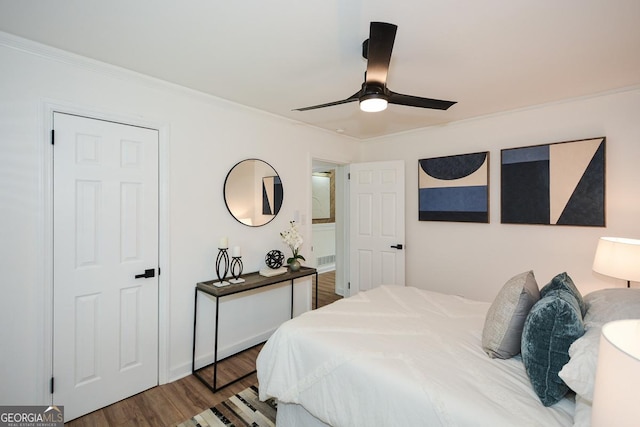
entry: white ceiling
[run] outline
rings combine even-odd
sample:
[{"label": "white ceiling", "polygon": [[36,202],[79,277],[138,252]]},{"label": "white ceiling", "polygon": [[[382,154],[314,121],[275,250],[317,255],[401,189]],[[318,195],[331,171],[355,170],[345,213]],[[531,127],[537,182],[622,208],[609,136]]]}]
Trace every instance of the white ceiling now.
[{"label": "white ceiling", "polygon": [[[0,30],[19,36],[185,86],[261,110],[357,138],[364,139],[555,101],[640,85],[640,0],[304,0],[253,0],[233,1],[207,0],[0,0]],[[302,113],[291,109],[344,99],[360,89],[367,63],[361,56],[361,42],[368,37],[369,21],[383,21],[399,25],[387,83],[392,91],[418,96],[458,101],[448,112],[392,105],[382,113],[361,113],[356,102]]]}]

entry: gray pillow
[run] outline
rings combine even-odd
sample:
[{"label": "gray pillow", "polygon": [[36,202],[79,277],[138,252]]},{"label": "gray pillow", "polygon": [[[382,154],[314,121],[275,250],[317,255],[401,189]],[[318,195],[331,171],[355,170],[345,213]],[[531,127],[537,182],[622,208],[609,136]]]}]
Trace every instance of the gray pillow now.
[{"label": "gray pillow", "polygon": [[522,337],[521,354],[525,369],[534,389],[544,406],[550,406],[560,401],[570,389],[557,374],[569,360],[569,348],[573,342],[582,336],[585,331],[582,314],[578,302],[573,294],[562,289],[558,289],[547,292],[532,308],[525,322]]},{"label": "gray pillow", "polygon": [[528,271],[515,276],[505,283],[490,307],[485,319],[482,337],[482,349],[492,358],[498,358],[505,359],[510,358],[520,353],[522,331],[525,320],[532,306],[540,299],[540,295],[533,271]]},{"label": "gray pillow", "polygon": [[581,294],[570,277],[566,272],[564,272],[557,275],[546,285],[540,290],[540,295],[543,299],[547,292],[560,289],[568,292],[572,294],[576,299],[578,303],[583,317],[585,316],[587,309],[586,303],[585,303]]}]

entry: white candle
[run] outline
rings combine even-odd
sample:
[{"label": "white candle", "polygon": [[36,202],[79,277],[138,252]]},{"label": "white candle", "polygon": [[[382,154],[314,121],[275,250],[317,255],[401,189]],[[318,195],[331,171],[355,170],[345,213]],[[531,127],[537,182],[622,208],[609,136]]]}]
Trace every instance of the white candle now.
[{"label": "white candle", "polygon": [[222,237],[221,239],[220,237],[219,247],[220,249],[224,249],[228,248],[228,238],[226,237]]},{"label": "white candle", "polygon": [[241,257],[241,251],[239,246],[234,246],[232,250],[232,257]]}]

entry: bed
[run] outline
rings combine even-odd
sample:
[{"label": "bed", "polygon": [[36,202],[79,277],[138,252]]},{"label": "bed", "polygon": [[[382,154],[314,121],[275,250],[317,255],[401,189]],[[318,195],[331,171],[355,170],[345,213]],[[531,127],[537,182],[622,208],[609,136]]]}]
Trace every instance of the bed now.
[{"label": "bed", "polygon": [[370,290],[302,315],[281,325],[264,346],[257,360],[260,399],[278,398],[277,426],[281,427],[296,426],[314,427],[403,426],[572,426],[574,422],[575,395],[569,392],[552,405],[544,406],[534,389],[520,354],[503,359],[489,356],[483,345],[487,314],[495,304],[409,287],[387,285]]}]

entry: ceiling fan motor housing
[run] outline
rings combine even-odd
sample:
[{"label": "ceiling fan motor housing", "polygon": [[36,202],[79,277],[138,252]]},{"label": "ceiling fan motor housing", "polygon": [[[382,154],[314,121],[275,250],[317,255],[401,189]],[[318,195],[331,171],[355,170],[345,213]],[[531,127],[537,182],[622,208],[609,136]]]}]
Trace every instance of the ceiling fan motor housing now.
[{"label": "ceiling fan motor housing", "polygon": [[368,59],[368,54],[369,40],[368,38],[364,40],[362,44],[362,55],[364,59]]},{"label": "ceiling fan motor housing", "polygon": [[362,88],[360,97],[359,98],[361,102],[363,99],[378,98],[387,98],[389,94],[385,87],[378,85],[379,84],[364,83]]}]

